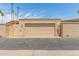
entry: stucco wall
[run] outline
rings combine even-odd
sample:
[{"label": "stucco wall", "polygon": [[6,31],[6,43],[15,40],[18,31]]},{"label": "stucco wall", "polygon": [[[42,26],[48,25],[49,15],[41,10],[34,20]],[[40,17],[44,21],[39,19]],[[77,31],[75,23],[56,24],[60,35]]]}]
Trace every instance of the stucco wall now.
[{"label": "stucco wall", "polygon": [[[45,20],[38,19],[40,20],[37,19],[37,20],[32,19],[34,20],[21,20],[19,21],[20,25],[20,26],[24,26],[25,23],[54,23],[55,25],[55,27],[52,26],[52,30],[51,28],[49,29],[53,31],[51,33],[53,32],[53,35],[51,36],[59,36],[61,34],[59,33],[58,35],[57,30],[58,28],[59,30],[60,33],[60,27],[61,20],[51,20],[53,19],[49,20],[51,19]],[[59,27],[58,27],[58,26],[59,26]]]},{"label": "stucco wall", "polygon": [[79,37],[79,23],[71,22],[73,23],[64,23],[62,24],[63,28],[63,35],[62,33],[63,37],[71,37],[69,38],[77,37],[75,38]]},{"label": "stucco wall", "polygon": [[2,24],[0,24],[0,37],[4,37],[2,38],[6,37],[6,25]]},{"label": "stucco wall", "polygon": [[[60,29],[59,27],[60,27],[60,23],[62,22],[60,20],[19,20],[19,24],[16,24],[16,23],[15,24],[11,24],[11,25],[9,24],[9,26],[7,28],[8,29],[8,37],[11,37],[11,38],[17,38],[18,37],[18,38],[26,38],[26,37],[29,37],[30,38],[30,37],[47,37],[48,36],[49,37],[59,36],[59,34],[57,33],[57,29]],[[35,24],[36,23],[36,24],[40,24],[39,26],[36,26],[36,25],[33,26],[33,25],[31,25],[31,27],[30,28],[28,24]],[[51,25],[48,26],[48,25],[47,25],[45,27],[43,26],[45,22],[45,24],[48,24],[48,23],[51,24],[52,23],[52,26]],[[25,24],[27,24],[28,26],[25,27]],[[55,24],[55,26],[53,26],[53,24]],[[59,27],[58,26],[59,25]],[[41,25],[42,24],[42,25]],[[40,26],[40,27],[39,27]],[[47,26],[47,27],[46,27]]]}]

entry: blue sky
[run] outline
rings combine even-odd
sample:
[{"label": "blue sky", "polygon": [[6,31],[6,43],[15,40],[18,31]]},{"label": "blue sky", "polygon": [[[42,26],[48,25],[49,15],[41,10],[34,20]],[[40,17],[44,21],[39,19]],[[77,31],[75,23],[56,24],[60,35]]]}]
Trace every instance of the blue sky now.
[{"label": "blue sky", "polygon": [[[68,19],[78,18],[79,16],[79,14],[77,12],[79,9],[79,4],[75,3],[16,3],[18,4],[14,3],[14,10],[16,14],[16,7],[19,6],[20,8],[20,17],[18,18],[59,18],[67,20]],[[11,7],[12,6],[8,3],[1,3],[0,5],[0,9],[5,13],[4,20],[5,21],[6,21],[10,20],[11,12],[10,13]],[[1,20],[1,16],[0,18]],[[16,19],[16,16],[15,17]]]}]

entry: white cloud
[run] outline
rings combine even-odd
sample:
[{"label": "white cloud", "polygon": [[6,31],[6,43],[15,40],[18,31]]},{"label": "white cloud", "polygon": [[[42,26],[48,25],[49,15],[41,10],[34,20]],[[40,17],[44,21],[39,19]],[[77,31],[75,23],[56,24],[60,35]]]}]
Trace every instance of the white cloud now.
[{"label": "white cloud", "polygon": [[26,13],[23,18],[28,18],[26,19],[31,18],[43,18],[44,14],[46,11],[47,10],[42,10],[38,9],[40,10],[34,10],[31,12]]},{"label": "white cloud", "polygon": [[[19,18],[23,19],[28,18],[26,19],[37,18],[43,18],[44,16],[44,12],[45,14],[46,10],[42,10],[38,9],[40,10],[32,10],[27,13],[23,13],[22,15],[22,12],[20,13]],[[3,23],[5,23],[11,21],[11,14],[5,14],[3,18]],[[17,18],[15,14],[14,17],[15,21]],[[2,20],[2,17],[0,17],[0,24]]]},{"label": "white cloud", "polygon": [[[3,16],[3,20],[1,16],[0,17],[0,24],[3,23],[5,23],[11,21],[11,14],[7,14]],[[16,16],[14,16],[14,21],[16,18]]]},{"label": "white cloud", "polygon": [[5,23],[8,21],[10,21],[11,16],[8,14],[4,16],[3,15],[3,20],[2,17],[1,15],[0,17],[0,24]]}]

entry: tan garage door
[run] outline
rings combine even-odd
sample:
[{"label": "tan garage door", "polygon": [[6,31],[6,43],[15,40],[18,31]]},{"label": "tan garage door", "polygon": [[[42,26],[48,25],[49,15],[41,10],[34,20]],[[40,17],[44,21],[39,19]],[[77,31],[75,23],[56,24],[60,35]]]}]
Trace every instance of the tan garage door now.
[{"label": "tan garage door", "polygon": [[76,24],[72,23],[74,24],[63,24],[63,37],[72,37],[70,38],[75,37],[79,37],[79,24],[74,23]]},{"label": "tan garage door", "polygon": [[28,23],[30,24],[25,24],[24,37],[53,37],[54,35],[54,30],[55,24],[51,23]]}]

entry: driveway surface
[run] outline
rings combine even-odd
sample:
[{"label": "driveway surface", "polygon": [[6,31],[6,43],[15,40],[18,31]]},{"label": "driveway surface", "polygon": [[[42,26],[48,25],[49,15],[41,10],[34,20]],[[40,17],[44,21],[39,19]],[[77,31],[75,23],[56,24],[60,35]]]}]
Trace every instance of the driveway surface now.
[{"label": "driveway surface", "polygon": [[1,38],[0,41],[0,50],[79,50],[79,38],[27,38],[25,39],[21,38],[15,39],[17,38],[13,39],[15,38],[11,39],[7,39]]}]

